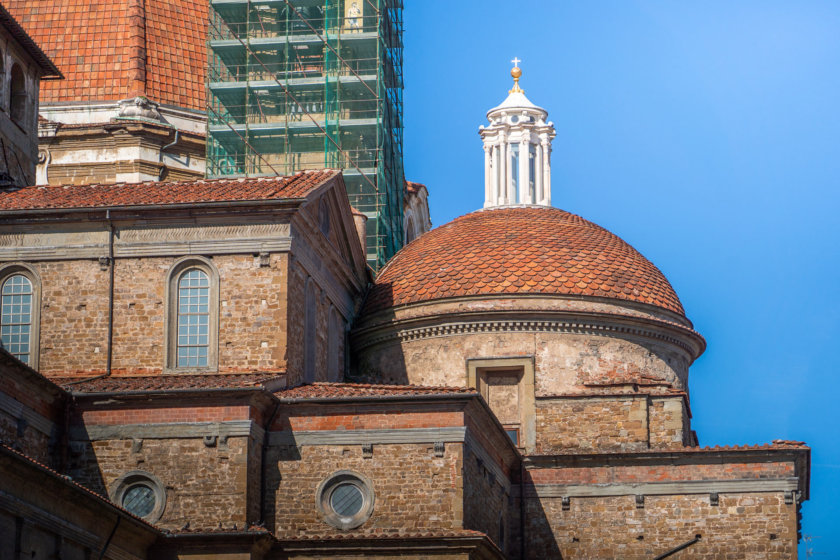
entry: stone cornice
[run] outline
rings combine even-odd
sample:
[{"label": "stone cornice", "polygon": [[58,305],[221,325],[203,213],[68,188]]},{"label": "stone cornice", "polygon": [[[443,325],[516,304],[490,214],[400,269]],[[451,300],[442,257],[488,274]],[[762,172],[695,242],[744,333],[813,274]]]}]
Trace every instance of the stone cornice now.
[{"label": "stone cornice", "polygon": [[530,484],[525,486],[525,498],[551,498],[578,497],[582,498],[637,495],[646,496],[725,493],[786,492],[797,492],[799,479],[795,477],[767,479],[756,478],[750,479],[715,480],[658,481],[625,483],[589,484]]},{"label": "stone cornice", "polygon": [[459,313],[449,313],[393,322],[373,327],[363,327],[353,332],[353,344],[357,351],[380,344],[396,341],[406,342],[431,338],[474,333],[523,332],[550,332],[641,337],[671,344],[683,349],[695,360],[705,348],[705,341],[698,333],[684,326],[663,320],[608,313],[574,311],[528,311],[512,309]]}]

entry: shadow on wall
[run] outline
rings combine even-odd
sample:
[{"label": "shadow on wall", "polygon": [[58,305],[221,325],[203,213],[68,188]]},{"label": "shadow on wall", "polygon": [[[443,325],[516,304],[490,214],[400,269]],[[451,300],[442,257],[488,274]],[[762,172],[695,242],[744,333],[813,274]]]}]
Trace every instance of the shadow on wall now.
[{"label": "shadow on wall", "polygon": [[[356,344],[351,344],[351,362],[347,377],[347,382],[404,385],[409,384],[405,359],[399,339],[393,339],[376,346],[376,352],[358,352]],[[385,323],[395,318],[392,309],[394,300],[392,284],[388,283],[377,284],[377,296],[376,308],[385,310],[376,313],[378,323]],[[363,317],[369,312],[370,302],[366,301],[359,316]]]},{"label": "shadow on wall", "polygon": [[91,439],[86,427],[81,422],[80,418],[78,423],[71,424],[67,453],[67,472],[73,480],[105,498],[110,497]]},{"label": "shadow on wall", "polygon": [[[523,487],[526,496],[519,498],[525,500],[525,507],[517,506],[524,515],[523,525],[525,534],[525,542],[521,549],[523,559],[545,560],[549,559],[562,560],[563,557],[556,538],[557,527],[552,527],[541,500],[533,494],[534,483],[529,472],[524,471],[525,483]],[[574,542],[575,537],[571,535],[570,539]],[[569,514],[570,512],[559,512]]]}]

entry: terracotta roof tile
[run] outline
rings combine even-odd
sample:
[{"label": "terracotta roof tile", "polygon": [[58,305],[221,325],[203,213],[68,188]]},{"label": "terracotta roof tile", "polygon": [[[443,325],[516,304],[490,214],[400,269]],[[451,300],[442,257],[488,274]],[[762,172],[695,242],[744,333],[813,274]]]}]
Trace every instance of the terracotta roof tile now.
[{"label": "terracotta roof tile", "polygon": [[[116,101],[140,93],[157,102],[203,111],[205,106],[206,45],[209,5],[206,0],[63,0],[5,0],[4,4],[65,75],[65,80],[41,83],[41,103],[100,100]],[[142,84],[143,92],[135,91],[138,82]]]},{"label": "terracotta roof tile", "polygon": [[492,542],[486,534],[480,531],[464,529],[431,529],[426,531],[391,529],[359,529],[345,532],[329,531],[327,530],[303,533],[290,538],[288,537],[277,536],[277,540],[284,542],[307,541],[321,540],[325,541],[366,540],[372,539],[379,540],[424,539],[480,538],[487,539]]},{"label": "terracotta roof tile", "polygon": [[517,207],[486,210],[468,214],[433,230],[404,247],[381,271],[367,300],[364,313],[372,313],[395,306],[451,297],[499,294],[555,294],[611,298],[654,305],[684,316],[680,300],[665,277],[654,265],[627,243],[605,229],[576,215],[554,208]]},{"label": "terracotta roof tile", "polygon": [[174,182],[154,182],[82,185],[42,186],[26,187],[15,191],[0,193],[0,210],[21,210],[124,207],[154,205],[169,205],[302,198],[340,172],[331,170],[316,171],[304,171],[288,177],[237,179],[220,179]]},{"label": "terracotta roof tile", "polygon": [[0,23],[5,27],[7,31],[36,62],[40,67],[45,77],[62,77],[61,73],[50,58],[45,54],[41,48],[23,28],[11,13],[0,3]]},{"label": "terracotta roof tile", "polygon": [[105,377],[99,376],[86,379],[74,378],[55,378],[51,380],[68,391],[78,393],[104,393],[109,392],[118,393],[138,391],[176,391],[192,390],[225,389],[260,388],[273,385],[285,379],[285,372],[267,372],[265,373],[237,374],[184,375],[180,374],[145,376],[113,376]]},{"label": "terracotta roof tile", "polygon": [[13,457],[21,461],[30,465],[54,478],[57,478],[70,487],[87,495],[106,505],[114,508],[124,515],[133,519],[153,530],[158,533],[160,533],[159,529],[142,518],[137,516],[106,498],[84,486],[74,481],[68,476],[62,474],[28,456],[0,441],[0,450]]},{"label": "terracotta roof tile", "polygon": [[389,396],[411,396],[449,394],[476,394],[475,389],[460,387],[446,387],[402,385],[365,384],[343,383],[313,383],[279,391],[274,394],[281,399],[303,399],[307,398],[320,399]]}]

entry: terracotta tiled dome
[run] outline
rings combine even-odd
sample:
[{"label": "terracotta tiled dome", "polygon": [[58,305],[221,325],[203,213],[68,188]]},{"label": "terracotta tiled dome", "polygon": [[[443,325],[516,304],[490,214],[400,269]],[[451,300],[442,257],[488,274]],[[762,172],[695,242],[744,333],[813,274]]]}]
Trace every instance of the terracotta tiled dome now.
[{"label": "terracotta tiled dome", "polygon": [[664,275],[649,261],[627,243],[605,229],[576,215],[555,208],[517,207],[478,211],[461,217],[422,236],[402,249],[381,271],[365,305],[365,313],[371,313],[395,306],[452,297],[503,294],[550,294],[603,297],[649,304],[683,315],[684,311],[679,299]]}]

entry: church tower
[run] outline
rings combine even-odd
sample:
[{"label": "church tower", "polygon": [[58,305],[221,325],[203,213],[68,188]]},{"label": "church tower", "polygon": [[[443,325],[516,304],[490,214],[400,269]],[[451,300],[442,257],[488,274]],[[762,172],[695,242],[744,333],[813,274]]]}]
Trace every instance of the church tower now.
[{"label": "church tower", "polygon": [[518,205],[530,205],[551,206],[550,164],[551,142],[556,134],[552,121],[546,123],[547,111],[533,104],[525,95],[518,83],[523,71],[518,67],[520,59],[513,58],[514,68],[510,71],[515,83],[504,102],[486,113],[491,124],[478,128],[483,141],[485,156],[485,208]]}]

